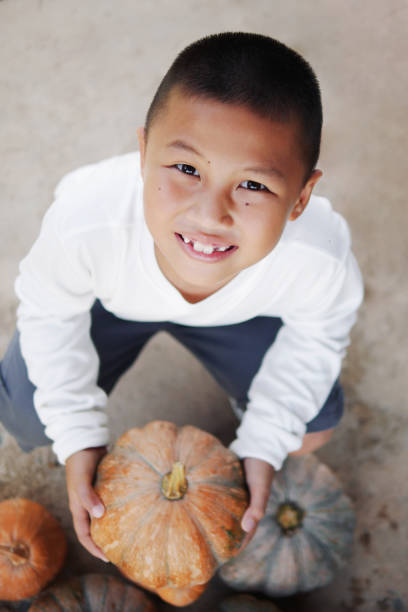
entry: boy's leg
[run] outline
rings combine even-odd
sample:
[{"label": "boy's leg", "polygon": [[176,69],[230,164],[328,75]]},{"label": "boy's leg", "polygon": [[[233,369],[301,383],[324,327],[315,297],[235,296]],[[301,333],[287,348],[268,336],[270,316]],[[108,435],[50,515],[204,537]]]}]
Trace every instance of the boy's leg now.
[{"label": "boy's leg", "polygon": [[303,439],[302,445],[300,449],[296,451],[291,452],[290,455],[298,456],[307,454],[313,452],[327,443],[331,438],[334,432],[334,428],[316,432],[306,433]]},{"label": "boy's leg", "polygon": [[[6,428],[15,438],[22,450],[29,451],[38,446],[50,444],[51,440],[44,434],[44,427],[39,419],[34,407],[33,398],[35,387],[28,378],[27,369],[21,353],[18,332],[15,332],[3,360],[0,364],[0,420]],[[104,309],[97,300],[92,309],[91,336],[100,359],[100,367],[98,383],[107,393],[111,391],[119,378],[133,363],[146,342],[160,328],[160,323],[142,323],[127,321],[118,318]]]},{"label": "boy's leg", "polygon": [[24,452],[39,446],[50,444],[51,440],[44,434],[44,426],[40,421],[34,408],[33,401],[34,386],[28,378],[26,365],[21,354],[19,339],[19,333],[16,331],[9,345],[3,360],[0,364],[0,420],[4,426],[15,439]]},{"label": "boy's leg", "polygon": [[[251,383],[261,364],[266,352],[274,342],[282,323],[281,319],[272,317],[257,317],[248,321],[233,325],[209,327],[190,327],[173,324],[167,325],[166,330],[192,351],[229,395],[232,407],[239,419],[245,410],[248,399],[248,393]],[[326,401],[317,416],[307,424],[307,434],[321,432],[334,428],[340,420],[344,409],[344,399],[341,385],[337,379]],[[314,435],[315,442],[322,437]]]},{"label": "boy's leg", "polygon": [[164,325],[160,322],[140,322],[121,319],[103,308],[100,302],[96,301],[91,311],[92,319],[90,334],[98,354],[100,362],[98,384],[108,395],[119,379],[133,364],[147,341]]}]

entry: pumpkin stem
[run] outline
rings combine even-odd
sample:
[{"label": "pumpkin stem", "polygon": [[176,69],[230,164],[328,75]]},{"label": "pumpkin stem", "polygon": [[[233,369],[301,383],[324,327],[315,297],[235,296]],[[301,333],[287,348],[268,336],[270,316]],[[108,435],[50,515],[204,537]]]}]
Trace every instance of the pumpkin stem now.
[{"label": "pumpkin stem", "polygon": [[161,482],[161,491],[166,498],[170,500],[177,500],[183,497],[187,490],[188,484],[185,475],[185,466],[180,462],[175,462],[172,467],[172,471],[164,475]]},{"label": "pumpkin stem", "polygon": [[301,526],[305,513],[298,505],[293,502],[288,502],[282,503],[279,507],[276,515],[276,519],[284,534],[289,536],[294,534]]},{"label": "pumpkin stem", "polygon": [[19,565],[27,562],[30,555],[27,545],[21,542],[18,542],[14,545],[7,546],[5,545],[0,545],[0,554],[5,554],[13,565]]}]

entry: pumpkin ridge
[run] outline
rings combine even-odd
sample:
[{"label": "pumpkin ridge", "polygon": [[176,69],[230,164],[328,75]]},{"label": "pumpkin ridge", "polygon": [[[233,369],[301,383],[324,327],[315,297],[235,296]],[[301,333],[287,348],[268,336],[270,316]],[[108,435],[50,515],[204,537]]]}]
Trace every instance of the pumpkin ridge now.
[{"label": "pumpkin ridge", "polygon": [[[172,504],[171,510],[173,515],[169,516],[168,525],[169,526],[166,547],[167,554],[169,554],[170,547],[169,546],[169,531],[174,512],[179,512],[183,514],[183,519],[189,521],[189,532],[191,529],[190,525],[194,528],[195,532],[201,536],[201,545],[200,550],[202,555],[203,550],[208,557],[210,552],[211,553],[210,574],[206,577],[207,574],[203,572],[203,567],[201,567],[201,578],[192,579],[191,575],[189,576],[188,583],[184,585],[179,585],[170,579],[170,571],[167,584],[162,586],[165,588],[170,588],[182,590],[192,588],[207,583],[214,573],[214,557],[211,550],[209,551],[206,539],[202,537],[203,535],[202,531],[197,523],[190,514],[188,505],[184,503]],[[167,566],[170,570],[170,566],[168,563]]]},{"label": "pumpkin ridge", "polygon": [[[120,564],[125,563],[126,563],[125,555],[131,546],[134,541],[135,537],[140,529],[141,529],[146,520],[150,517],[149,516],[152,512],[152,510],[151,510],[140,525],[135,531],[132,532],[128,531],[125,537],[126,538],[124,542],[122,547],[120,560]],[[130,546],[127,545],[130,544]]]},{"label": "pumpkin ridge", "polygon": [[[313,503],[308,506],[310,508],[324,503],[328,504],[332,503],[332,495],[334,495],[334,501],[336,501],[337,497],[343,495],[339,478],[325,465],[319,462],[316,456],[312,454],[307,457],[304,463],[307,470],[307,475],[304,479],[305,483],[302,487],[297,479],[295,484],[296,494],[300,499],[306,496],[309,491],[313,491],[314,497],[318,497],[320,490],[322,490],[322,484],[318,485],[324,476],[323,485],[324,496],[320,497],[319,501]],[[291,485],[293,485],[292,479],[288,480],[286,474],[285,489],[288,495],[291,495],[292,491]],[[328,479],[332,486],[336,486],[336,491],[324,491]],[[288,458],[294,460],[296,457]],[[297,462],[300,468],[301,463]]]},{"label": "pumpkin ridge", "polygon": [[[30,571],[34,574],[37,579],[38,584],[40,587],[41,583],[41,577],[39,573],[38,574],[38,569],[32,564],[30,564]],[[32,559],[31,558],[31,549],[30,551],[30,556],[28,560]]]},{"label": "pumpkin ridge", "polygon": [[[157,473],[162,475],[162,469],[156,466],[149,457],[149,454],[156,455],[159,462],[167,466],[163,469],[167,470],[169,465],[175,460],[174,453],[171,458],[165,456],[161,454],[163,447],[164,442],[156,441],[155,438],[156,433],[153,428],[150,432],[149,429],[149,424],[140,430],[147,434],[148,444],[146,449],[146,440],[140,439],[132,445],[122,446],[119,442],[118,445],[117,450],[124,450],[126,455],[129,456],[131,461],[134,456],[137,456]],[[142,452],[147,452],[147,456],[143,455]],[[143,448],[139,449],[139,444]],[[174,426],[175,431],[178,429]]]},{"label": "pumpkin ridge", "polygon": [[[139,524],[135,531],[128,531],[126,542],[126,547],[124,544],[122,547],[121,559],[120,563],[127,562],[127,561],[124,557],[128,550],[132,550],[131,546],[128,547],[127,544],[129,542],[131,543],[135,541],[137,535],[151,518],[156,514],[159,513],[159,507],[151,505],[153,506],[150,509]],[[165,560],[166,567],[168,573],[168,568],[167,557]]]},{"label": "pumpkin ridge", "polygon": [[280,553],[283,547],[283,539],[278,538],[275,544],[274,550],[275,556],[268,555],[264,557],[265,569],[264,574],[266,577],[266,584],[269,589],[270,587],[270,583],[268,579],[269,577],[273,577],[273,568]]},{"label": "pumpkin ridge", "polygon": [[86,577],[87,576],[83,575],[79,577],[80,581],[80,584],[83,595],[83,597],[85,608],[82,612],[92,612],[91,607],[91,606],[88,595],[88,590],[86,587]]},{"label": "pumpkin ridge", "polygon": [[162,476],[162,473],[149,461],[143,456],[140,452],[133,448],[120,446],[113,453],[113,455],[123,455],[131,461],[133,460],[133,456],[137,457],[158,475]]},{"label": "pumpkin ridge", "polygon": [[[118,481],[119,482],[124,481],[128,482],[131,477],[128,475],[124,476],[120,475],[110,475],[109,470],[103,470],[103,467],[98,475],[96,483],[98,484],[102,484],[106,482]],[[151,471],[156,477],[161,475],[157,471],[151,470]],[[145,464],[143,465],[149,469],[151,468],[144,462],[139,462]],[[131,461],[131,459],[128,460]]]},{"label": "pumpkin ridge", "polygon": [[[242,517],[240,517],[233,512],[228,508],[221,503],[220,502],[218,498],[217,499],[212,501],[213,506],[215,506],[221,508],[227,513],[239,522]],[[194,489],[190,492],[194,494]],[[241,498],[237,497],[237,499],[243,499],[241,496]]]},{"label": "pumpkin ridge", "polygon": [[[206,546],[213,557],[217,562],[217,566],[219,566],[221,562],[213,548],[212,544],[208,539],[205,531],[199,519],[190,512],[190,518],[194,525],[195,525],[202,536]],[[186,500],[186,505],[191,508],[191,506],[194,507],[194,503],[190,500]]]},{"label": "pumpkin ridge", "polygon": [[[292,545],[294,549],[294,555],[296,559],[297,575],[297,582],[299,586],[298,589],[301,592],[307,589],[308,582],[306,571],[307,567],[302,561],[303,556],[302,553],[302,548],[299,544],[299,538],[294,534]],[[320,546],[317,547],[321,550]]]},{"label": "pumpkin ridge", "polygon": [[[323,558],[326,569],[328,565],[328,570],[331,576],[336,571],[337,565],[333,555],[328,551],[326,549],[323,542],[319,539],[318,539],[314,533],[308,532],[308,538],[310,542],[314,543],[316,547],[322,555],[322,560]],[[300,567],[303,571],[301,573],[301,578],[300,585],[303,585],[300,590],[308,590],[310,581],[308,581],[305,572],[308,566],[303,563],[300,558]],[[330,578],[327,578],[326,585],[330,580]]]},{"label": "pumpkin ridge", "polygon": [[[170,583],[170,568],[168,558],[168,550],[169,534],[171,519],[171,518],[170,514],[166,525],[166,543],[164,547],[164,549],[166,552],[165,558],[166,578],[166,585],[168,586]],[[170,507],[170,512],[173,513],[174,511],[174,505]]]},{"label": "pumpkin ridge", "polygon": [[202,478],[198,480],[194,480],[195,483],[199,483],[206,484],[204,483],[213,484],[219,484],[223,486],[231,486],[237,488],[238,486],[237,479],[231,478],[231,479],[223,477],[216,473],[212,475],[205,478]]},{"label": "pumpkin ridge", "polygon": [[61,612],[70,612],[66,610],[64,606],[61,606],[60,602],[59,602],[57,597],[54,593],[50,591],[51,592],[47,593],[55,603],[58,607]]},{"label": "pumpkin ridge", "polygon": [[[321,515],[317,513],[313,512],[307,512],[307,516],[309,523],[310,521],[319,526],[330,526],[335,522],[339,526],[344,526],[350,529],[354,528],[355,521],[351,517],[346,515],[342,520],[333,521],[333,519],[336,519],[336,513],[327,511],[326,516],[323,514]],[[339,517],[347,513],[344,511],[338,511]],[[309,531],[307,528],[307,522],[304,527]]]},{"label": "pumpkin ridge", "polygon": [[126,609],[125,606],[127,607],[127,600],[129,592],[128,585],[125,586],[127,587],[123,589],[122,596],[120,602],[120,610],[124,610]]},{"label": "pumpkin ridge", "polygon": [[[140,497],[154,492],[157,487],[153,486],[146,490],[141,491],[133,493],[125,497],[118,498],[113,502],[106,505],[106,509],[114,509],[126,503],[126,504],[139,499]],[[159,497],[159,495],[156,496]]]},{"label": "pumpkin ridge", "polygon": [[[108,588],[108,581],[106,580],[104,580],[103,585],[103,590],[101,602],[101,608],[102,610],[105,606],[106,599]],[[83,612],[92,612],[92,610],[86,610]]]},{"label": "pumpkin ridge", "polygon": [[193,481],[191,488],[193,489],[197,484],[197,487],[213,489],[223,489],[227,488],[231,489],[227,494],[234,499],[241,500],[245,498],[244,492],[240,493],[240,489],[236,482],[237,481],[219,480],[213,482],[210,480],[201,480],[199,481]]},{"label": "pumpkin ridge", "polygon": [[[22,527],[25,532],[24,515],[26,510],[24,507],[18,506],[17,503],[13,504],[17,507],[16,516],[15,526],[13,534],[13,538],[17,541],[21,539],[20,533],[22,529]],[[35,525],[35,531],[30,531],[29,537],[25,536],[25,539],[31,544],[41,533],[41,528],[48,517],[42,515],[40,521],[36,520]],[[36,502],[31,502],[36,505],[38,511],[40,505]],[[46,525],[46,531],[50,530],[49,529],[49,525]],[[31,523],[30,528],[34,527]],[[31,549],[31,546],[28,547]]]},{"label": "pumpkin ridge", "polygon": [[[121,591],[121,597],[119,601],[119,605],[118,606],[119,610],[123,610],[124,609],[124,605],[126,601],[128,590],[129,592],[128,585],[124,585],[124,587]],[[106,580],[106,587],[107,591],[109,591],[110,583],[112,583],[111,576],[107,576],[105,580]],[[88,612],[92,612],[91,610]]]},{"label": "pumpkin ridge", "polygon": [[331,495],[327,495],[322,499],[313,503],[308,506],[308,512],[324,512],[326,513],[335,511],[334,504],[340,500],[344,496],[343,491],[339,490],[338,491],[332,492]]},{"label": "pumpkin ridge", "polygon": [[[178,429],[178,431],[174,449],[176,460],[180,461],[185,464],[187,469],[192,453],[196,450],[197,442],[197,438],[200,440],[211,441],[210,449],[206,455],[201,454],[199,462],[191,467],[191,471],[193,470],[209,457],[221,444],[218,438],[209,432],[199,429],[191,425],[184,425]],[[187,432],[191,432],[192,442],[188,454],[184,456],[182,460],[180,457],[180,446],[182,449],[185,442],[183,439]]]},{"label": "pumpkin ridge", "polygon": [[[295,497],[302,498],[310,490],[314,491],[315,487],[315,483],[318,479],[320,466],[316,457],[312,454],[306,456],[304,462],[298,462],[299,457],[288,457],[284,463],[290,466],[294,466],[292,475],[290,475],[289,470],[284,470],[283,477],[283,489],[285,492],[286,497],[289,497],[296,501]],[[296,467],[301,469],[305,466],[307,476],[303,475],[302,481],[303,485],[295,478],[296,474]],[[295,489],[295,495],[293,495],[293,486]],[[317,469],[313,468],[317,465]]]},{"label": "pumpkin ridge", "polygon": [[[122,597],[121,597],[119,610],[125,610],[129,609],[127,601],[129,595],[133,595],[129,587],[126,583],[125,587],[122,592]],[[144,602],[140,600],[140,597],[138,597],[139,601],[136,603],[138,603],[138,607],[132,612],[138,612],[140,608],[140,604],[142,604],[142,607]],[[132,605],[135,603],[131,601]]]},{"label": "pumpkin ridge", "polygon": [[[203,538],[211,553],[216,560],[218,566],[219,566],[225,563],[224,559],[220,557],[214,549],[210,539],[208,537],[204,528],[196,514],[193,521],[198,524],[197,526],[202,534]],[[219,504],[217,503],[218,507],[222,507],[224,511],[235,519],[239,524],[241,520],[237,517],[227,509]],[[200,511],[200,508],[195,504],[193,500],[190,499],[189,502],[190,505],[195,508],[196,513]],[[213,505],[216,505],[214,501],[213,499]]]},{"label": "pumpkin ridge", "polygon": [[[337,549],[341,546],[346,547],[351,545],[353,538],[351,538],[350,542],[346,543],[344,541],[337,538],[327,537],[327,539],[323,539],[323,534],[316,533],[309,530],[308,531],[307,526],[305,530],[309,539],[313,539],[318,544],[325,554],[325,558],[332,559],[334,566],[330,569],[334,572],[336,568],[336,563],[338,567],[344,565],[341,555],[338,554]],[[332,548],[326,553],[326,549],[325,542],[330,542],[336,549]]]},{"label": "pumpkin ridge", "polygon": [[[97,482],[98,486],[100,484],[105,484],[107,481],[108,483],[115,482],[129,482],[129,480],[131,480],[129,476],[118,476],[114,475],[116,476],[112,476],[102,477],[98,478]],[[154,474],[157,475],[157,473]]]},{"label": "pumpkin ridge", "polygon": [[214,436],[214,443],[210,450],[206,455],[201,457],[199,462],[197,463],[193,466],[189,468],[188,467],[188,455],[184,462],[186,466],[187,472],[191,477],[192,473],[206,461],[210,458],[213,453],[219,448],[219,442]]}]

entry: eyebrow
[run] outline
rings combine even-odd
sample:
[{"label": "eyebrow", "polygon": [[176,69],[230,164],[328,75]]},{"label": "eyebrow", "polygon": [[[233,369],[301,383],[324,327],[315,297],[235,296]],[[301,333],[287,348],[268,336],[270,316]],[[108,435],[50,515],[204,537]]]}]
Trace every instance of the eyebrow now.
[{"label": "eyebrow", "polygon": [[[276,168],[268,166],[257,166],[255,167],[249,167],[243,168],[243,172],[251,172],[265,175],[280,179],[284,182],[285,178],[282,172]],[[190,152],[204,159],[204,156],[198,151],[195,148],[181,140],[175,140],[168,144],[168,147],[186,151]]]},{"label": "eyebrow", "polygon": [[249,172],[266,175],[272,177],[277,178],[283,181],[285,180],[283,173],[279,170],[273,167],[247,167],[243,169],[245,172]]},{"label": "eyebrow", "polygon": [[169,147],[183,150],[194,153],[195,154],[201,157],[205,157],[200,153],[195,149],[195,148],[181,140],[176,140],[166,145]]}]

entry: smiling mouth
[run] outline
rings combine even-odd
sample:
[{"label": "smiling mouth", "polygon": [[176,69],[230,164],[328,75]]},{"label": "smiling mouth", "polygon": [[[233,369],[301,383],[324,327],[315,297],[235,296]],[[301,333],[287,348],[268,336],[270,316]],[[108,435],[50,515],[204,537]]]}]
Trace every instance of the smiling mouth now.
[{"label": "smiling mouth", "polygon": [[206,244],[203,244],[198,241],[193,240],[186,237],[179,233],[176,233],[176,236],[183,241],[184,244],[189,245],[194,251],[198,253],[202,253],[206,255],[210,255],[214,253],[224,253],[238,248],[233,245],[227,246],[214,246]]}]

